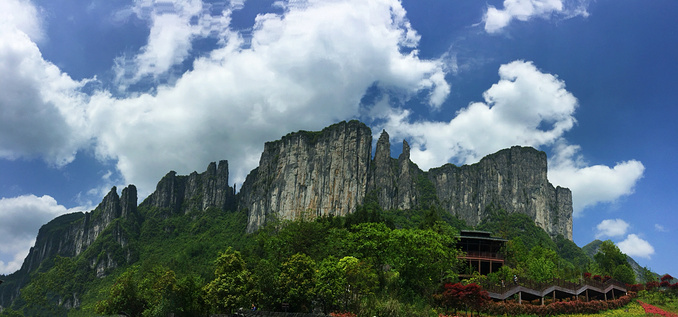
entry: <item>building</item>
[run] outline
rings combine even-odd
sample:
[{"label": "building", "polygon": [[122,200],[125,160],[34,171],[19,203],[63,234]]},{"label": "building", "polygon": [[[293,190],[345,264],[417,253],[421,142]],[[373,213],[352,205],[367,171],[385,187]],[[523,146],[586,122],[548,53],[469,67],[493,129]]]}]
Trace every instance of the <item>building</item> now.
[{"label": "building", "polygon": [[507,240],[496,237],[492,237],[490,232],[466,230],[462,230],[460,234],[460,238],[457,244],[460,249],[464,254],[459,258],[464,260],[468,269],[461,272],[462,277],[470,275],[474,272],[478,272],[482,275],[486,275],[490,273],[497,272],[504,264],[504,258],[501,252]]}]

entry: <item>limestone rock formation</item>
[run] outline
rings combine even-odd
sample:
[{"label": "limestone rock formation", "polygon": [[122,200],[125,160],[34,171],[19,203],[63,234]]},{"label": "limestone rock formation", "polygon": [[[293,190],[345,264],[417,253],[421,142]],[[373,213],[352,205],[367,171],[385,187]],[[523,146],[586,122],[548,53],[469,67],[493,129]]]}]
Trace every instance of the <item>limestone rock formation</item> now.
[{"label": "limestone rock formation", "polygon": [[354,211],[368,193],[374,193],[383,209],[410,209],[435,204],[471,225],[477,225],[486,217],[485,208],[491,204],[511,212],[525,213],[554,238],[559,233],[572,240],[572,203],[569,189],[552,186],[547,179],[547,162],[545,153],[526,147],[515,147],[497,152],[472,165],[459,167],[449,164],[423,172],[410,159],[410,149],[407,142],[403,141],[403,150],[397,159],[390,157],[390,136],[383,130],[377,142],[374,159],[371,159],[371,133],[369,128],[360,122],[352,121],[333,125],[319,132],[299,132],[289,134],[278,141],[266,143],[259,166],[249,174],[239,194],[238,207],[248,209],[248,232],[254,231],[272,219],[295,219],[306,213],[312,216],[333,215],[345,215]]},{"label": "limestone rock formation", "polygon": [[[90,212],[78,212],[59,216],[40,228],[34,245],[30,250],[24,261],[20,270],[12,274],[14,278],[18,278],[16,283],[12,283],[12,289],[0,288],[0,306],[4,306],[19,296],[19,289],[25,285],[28,281],[30,273],[35,271],[46,260],[56,256],[69,257],[76,257],[85,251],[108,229],[119,249],[124,249],[125,259],[118,259],[111,255],[112,250],[102,250],[104,256],[100,258],[98,253],[93,255],[88,260],[92,269],[96,270],[97,276],[102,277],[110,270],[120,265],[119,261],[130,262],[130,252],[126,247],[130,238],[118,220],[125,219],[133,223],[138,223],[140,216],[137,210],[137,191],[135,185],[130,185],[122,190],[122,195],[118,196],[116,187],[113,187],[98,206]],[[74,293],[74,299],[70,305],[77,307],[79,302]]]},{"label": "limestone rock formation", "polygon": [[[85,213],[81,212],[63,215],[42,226],[38,233],[34,247],[30,249],[29,253],[20,270],[29,272],[36,268],[45,259],[58,255],[67,257],[77,256],[90,246],[105,229],[116,219],[123,217],[138,217],[137,210],[137,191],[135,185],[130,185],[122,190],[122,198],[118,196],[116,187],[112,188],[102,201],[93,211]],[[121,235],[116,236],[117,242],[122,246],[126,245],[127,238]]]},{"label": "limestone rock formation", "polygon": [[[375,195],[383,209],[414,209],[434,205],[475,226],[488,216],[485,210],[491,204],[512,213],[525,213],[554,238],[558,233],[572,240],[572,200],[570,189],[552,186],[548,181],[546,154],[532,148],[514,147],[489,155],[476,164],[458,167],[450,164],[424,172],[410,160],[410,146],[403,140],[402,152],[397,159],[391,157],[389,135],[383,130],[376,144],[375,155],[372,159],[372,134],[370,128],[358,121],[338,123],[317,132],[300,131],[286,135],[280,140],[266,143],[258,167],[251,171],[238,194],[228,184],[228,162],[210,163],[205,172],[181,176],[171,171],[159,181],[155,191],[142,202],[151,212],[140,216],[137,206],[137,189],[131,184],[119,196],[114,186],[94,211],[60,216],[43,226],[21,269],[11,276],[12,281],[0,289],[0,307],[19,297],[19,290],[43,262],[57,255],[67,257],[84,254],[98,277],[102,277],[118,265],[132,262],[129,245],[139,232],[138,227],[146,217],[165,217],[216,208],[225,211],[246,210],[248,215],[247,231],[253,232],[271,220],[281,220],[331,215],[342,216],[353,213],[369,193]],[[68,305],[75,308],[78,304],[78,296],[74,294]]]},{"label": "limestone rock formation", "polygon": [[416,181],[423,173],[410,159],[410,149],[407,142],[403,141],[402,152],[397,160],[390,156],[390,147],[389,136],[386,131],[382,131],[376,147],[375,156],[370,169],[370,178],[368,184],[368,192],[375,193],[380,204],[385,209],[411,209],[417,206],[418,196],[416,185]]},{"label": "limestone rock formation", "polygon": [[302,215],[316,216],[333,215],[342,216],[353,212],[365,196],[371,153],[371,131],[365,124],[355,121],[335,124],[319,132],[300,132],[289,134],[278,141],[267,142],[258,167],[249,174],[241,187],[239,206],[248,210],[248,232],[254,231],[273,216],[279,220],[296,218]]},{"label": "limestone rock formation", "polygon": [[501,207],[510,213],[517,212],[526,214],[534,219],[535,223],[552,236],[562,234],[572,241],[572,204],[570,189],[558,187],[556,188],[547,181],[547,163],[546,154],[531,148],[517,146],[503,150],[486,157],[476,164],[459,167],[449,164],[429,170],[429,179],[433,182],[442,207],[470,225],[476,225],[487,216],[484,211],[489,204]]},{"label": "limestone rock formation", "polygon": [[218,165],[214,162],[209,164],[206,171],[200,174],[194,172],[187,176],[177,176],[175,171],[171,171],[162,178],[157,185],[156,190],[142,202],[142,205],[149,205],[167,212],[166,216],[175,213],[187,213],[191,211],[203,211],[210,207],[214,207],[223,210],[234,210],[236,201],[235,198],[235,189],[228,185],[228,180],[229,174],[227,161],[221,160]]}]

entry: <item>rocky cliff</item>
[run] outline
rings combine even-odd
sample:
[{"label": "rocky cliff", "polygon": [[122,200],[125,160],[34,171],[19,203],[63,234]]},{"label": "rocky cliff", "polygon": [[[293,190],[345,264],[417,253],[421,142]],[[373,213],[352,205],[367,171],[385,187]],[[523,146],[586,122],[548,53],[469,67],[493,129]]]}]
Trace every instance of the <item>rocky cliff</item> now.
[{"label": "rocky cliff", "polygon": [[203,211],[210,207],[214,207],[223,210],[234,210],[236,205],[235,189],[228,185],[229,174],[227,161],[221,160],[218,165],[214,162],[209,164],[206,171],[201,173],[194,172],[187,176],[177,176],[175,171],[171,171],[160,180],[155,191],[142,202],[142,205],[148,205],[159,209],[169,215],[173,213],[187,213],[191,211]]},{"label": "rocky cliff", "polygon": [[[450,164],[424,172],[410,160],[410,147],[404,140],[399,158],[392,158],[389,135],[383,130],[376,144],[375,155],[372,159],[372,131],[358,120],[336,124],[317,132],[302,131],[291,133],[276,141],[266,143],[258,167],[251,171],[238,194],[228,183],[228,162],[210,163],[205,172],[181,176],[172,171],[160,180],[155,191],[142,202],[145,211],[143,215],[137,210],[137,190],[131,184],[118,196],[115,186],[92,212],[62,215],[40,228],[35,245],[30,251],[19,271],[7,277],[0,291],[0,307],[15,299],[30,277],[47,260],[56,256],[73,257],[82,254],[98,277],[104,277],[111,268],[134,261],[129,245],[131,240],[138,238],[140,224],[150,217],[167,217],[215,208],[224,211],[247,210],[248,218],[247,230],[252,233],[269,221],[333,215],[343,216],[354,212],[368,194],[375,195],[384,209],[415,209],[435,205],[474,226],[489,216],[484,212],[489,204],[500,207],[510,213],[525,213],[553,237],[560,234],[572,240],[572,194],[567,188],[555,187],[548,182],[546,154],[531,148],[514,147],[489,155],[476,164],[458,167]],[[79,304],[75,293],[68,304],[73,308]]]},{"label": "rocky cliff", "polygon": [[572,208],[571,193],[567,188],[555,187],[548,182],[546,153],[531,148],[515,147],[497,152],[472,165],[459,167],[449,164],[423,172],[411,161],[409,145],[403,141],[403,150],[397,159],[391,158],[389,135],[383,130],[377,142],[374,159],[371,158],[372,131],[362,123],[353,121],[338,123],[319,132],[301,132],[288,134],[280,140],[267,143],[261,157],[259,166],[249,174],[239,194],[239,207],[248,209],[248,231],[254,231],[271,219],[294,219],[305,213],[312,216],[333,215],[345,215],[354,211],[368,193],[375,193],[383,209],[412,209],[421,206],[435,204],[471,225],[476,225],[486,217],[485,208],[492,203],[510,213],[517,212],[526,214],[535,220],[536,224],[552,236],[561,234],[572,240]]},{"label": "rocky cliff", "polygon": [[[122,195],[118,196],[116,187],[112,188],[99,205],[93,211],[84,213],[80,212],[63,215],[54,219],[40,228],[34,245],[25,259],[20,270],[9,276],[11,288],[3,287],[0,298],[0,307],[11,301],[19,295],[19,289],[25,285],[28,281],[30,273],[36,271],[43,262],[56,256],[71,257],[78,256],[90,247],[105,230],[109,230],[118,248],[130,251],[126,247],[130,238],[127,233],[115,220],[122,219],[127,219],[133,222],[138,222],[139,216],[137,210],[137,191],[135,185],[130,185],[122,190]],[[89,260],[90,268],[96,271],[97,276],[103,277],[107,271],[118,266],[120,261],[129,260],[130,252],[122,252],[124,258],[120,259],[111,254],[112,250],[103,250],[102,254],[95,254]]]},{"label": "rocky cliff", "polygon": [[[54,219],[40,229],[34,246],[30,251],[20,270],[30,272],[46,259],[58,255],[66,257],[77,256],[90,246],[104,230],[116,219],[123,217],[137,217],[137,191],[133,184],[123,189],[122,195],[118,196],[116,187],[112,188],[99,205],[92,212],[67,214]],[[127,242],[127,238],[122,235],[117,235],[116,240],[123,247]]]},{"label": "rocky cliff", "polygon": [[261,156],[259,166],[248,175],[240,191],[239,207],[248,209],[248,232],[254,231],[274,217],[280,220],[294,219],[305,213],[315,216],[333,215],[342,216],[353,212],[365,196],[371,155],[371,130],[357,120],[333,125],[319,132],[310,132],[302,131],[290,134],[277,141],[267,143]]},{"label": "rocky cliff", "polygon": [[433,183],[443,208],[474,227],[487,216],[484,212],[486,206],[493,204],[502,208],[511,213],[516,212],[526,214],[532,218],[538,226],[542,228],[553,237],[561,233],[572,241],[572,204],[570,189],[552,186],[547,179],[547,159],[545,153],[526,147],[512,147],[486,157],[476,164],[459,167],[449,164],[430,170],[427,175]]}]

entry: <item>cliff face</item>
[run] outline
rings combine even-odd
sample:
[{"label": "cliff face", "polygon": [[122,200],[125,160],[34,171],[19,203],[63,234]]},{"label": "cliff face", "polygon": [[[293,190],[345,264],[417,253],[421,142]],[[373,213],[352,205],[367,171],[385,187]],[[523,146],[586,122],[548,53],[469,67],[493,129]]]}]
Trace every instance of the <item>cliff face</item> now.
[{"label": "cliff face", "polygon": [[221,160],[218,165],[213,162],[209,164],[206,171],[200,174],[194,172],[187,176],[177,176],[176,172],[172,171],[162,178],[158,184],[155,191],[142,202],[142,205],[148,205],[162,210],[169,213],[167,215],[174,213],[187,213],[191,211],[203,211],[208,208],[213,207],[225,210],[234,210],[236,202],[235,197],[235,189],[227,185],[229,174],[227,161]]},{"label": "cliff face", "polygon": [[320,132],[300,132],[287,135],[278,141],[266,143],[258,167],[248,175],[240,191],[240,208],[248,208],[248,232],[255,231],[274,215],[279,220],[296,218],[305,213],[309,216],[334,215],[346,215],[353,212],[365,196],[371,153],[371,130],[357,120],[333,125]]},{"label": "cliff face", "polygon": [[[109,229],[119,247],[124,249],[128,243],[130,238],[115,221],[119,219],[128,219],[134,222],[138,221],[137,202],[137,191],[135,185],[130,185],[122,190],[122,195],[118,196],[116,187],[113,187],[98,206],[90,212],[84,213],[80,212],[63,215],[56,218],[41,227],[38,233],[35,244],[30,250],[22,265],[21,269],[8,277],[13,280],[11,290],[3,287],[0,298],[0,306],[4,306],[20,295],[18,290],[28,282],[29,274],[37,269],[46,260],[56,256],[75,257],[86,251],[105,230]],[[112,257],[109,250],[104,250],[105,256],[98,259],[96,254],[89,260],[91,269],[96,270],[97,276],[103,277],[109,269],[112,269],[123,263],[117,263],[122,259],[116,259]],[[77,297],[70,305],[77,305]]]},{"label": "cliff face", "polygon": [[[105,276],[110,269],[133,261],[129,245],[131,240],[138,238],[139,226],[145,217],[164,217],[215,208],[225,211],[248,210],[248,232],[255,231],[268,221],[332,215],[343,216],[354,212],[368,193],[374,193],[384,209],[411,209],[436,205],[472,225],[476,225],[486,218],[485,207],[492,204],[512,213],[525,213],[553,237],[560,233],[572,241],[572,200],[570,189],[553,186],[547,181],[547,154],[531,148],[513,147],[488,156],[476,164],[459,167],[449,164],[423,172],[410,159],[410,146],[403,140],[402,152],[397,159],[391,157],[389,135],[384,131],[380,136],[372,159],[372,131],[363,123],[352,121],[335,124],[318,132],[301,131],[289,134],[280,140],[266,143],[258,166],[247,177],[238,195],[228,184],[228,162],[210,163],[205,172],[181,176],[172,171],[160,180],[155,190],[142,204],[156,211],[141,216],[137,208],[137,192],[133,184],[124,189],[119,197],[114,186],[93,212],[62,215],[40,228],[35,244],[18,272],[6,277],[6,283],[0,289],[0,306],[5,306],[19,295],[19,290],[44,261],[55,256],[73,257],[82,254],[99,277]],[[72,299],[64,299],[64,305],[78,306],[78,297],[75,293]]]},{"label": "cliff face", "polygon": [[345,215],[354,211],[368,192],[375,193],[383,209],[411,209],[424,204],[436,204],[471,225],[476,225],[487,216],[484,208],[492,203],[510,213],[517,212],[526,214],[535,220],[536,224],[552,236],[561,234],[572,240],[572,209],[571,192],[567,189],[551,185],[547,179],[547,162],[545,153],[530,148],[516,147],[500,151],[484,158],[477,164],[459,167],[450,164],[424,172],[411,161],[409,144],[403,141],[403,151],[397,159],[391,158],[389,135],[384,131],[377,142],[374,159],[371,161],[371,134],[369,128],[361,123],[353,121],[336,124],[319,132],[301,132],[289,134],[278,141],[267,143],[261,157],[259,167],[252,171],[244,183],[240,193],[239,207],[248,209],[248,232],[254,231],[271,219],[295,219],[305,212],[313,216],[330,215]]},{"label": "cliff face", "polygon": [[370,178],[368,184],[368,192],[376,193],[378,199],[383,209],[409,209],[417,207],[419,194],[416,188],[416,182],[423,173],[410,159],[410,149],[407,142],[403,141],[403,150],[398,159],[391,158],[389,136],[386,131],[382,131],[376,147],[374,160],[370,170]]},{"label": "cliff face", "polygon": [[442,207],[470,225],[476,225],[487,216],[484,212],[489,203],[503,208],[510,213],[517,212],[525,214],[533,218],[536,224],[552,236],[562,234],[572,241],[572,208],[571,193],[569,189],[559,187],[555,188],[547,180],[546,154],[532,148],[512,147],[486,157],[476,164],[459,167],[449,164],[429,171],[429,179],[433,182]]},{"label": "cliff face", "polygon": [[[66,257],[77,256],[90,246],[102,232],[116,219],[123,217],[137,217],[137,191],[133,184],[123,189],[121,198],[118,196],[116,187],[112,188],[102,201],[93,211],[86,213],[77,213],[69,214],[58,217],[41,227],[35,242],[22,266],[21,271],[30,272],[37,268],[43,260],[58,255]],[[119,235],[116,241],[123,246],[127,243],[127,238]]]}]

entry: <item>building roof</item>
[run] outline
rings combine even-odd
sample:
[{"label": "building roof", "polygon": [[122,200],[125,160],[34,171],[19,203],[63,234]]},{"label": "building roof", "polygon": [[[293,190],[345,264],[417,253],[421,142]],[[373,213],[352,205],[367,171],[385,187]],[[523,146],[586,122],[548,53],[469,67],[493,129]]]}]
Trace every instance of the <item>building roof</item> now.
[{"label": "building roof", "polygon": [[497,241],[506,242],[509,240],[501,238],[497,237],[491,237],[492,233],[490,232],[485,231],[469,230],[461,230],[460,235],[460,239],[476,239],[492,241]]}]

